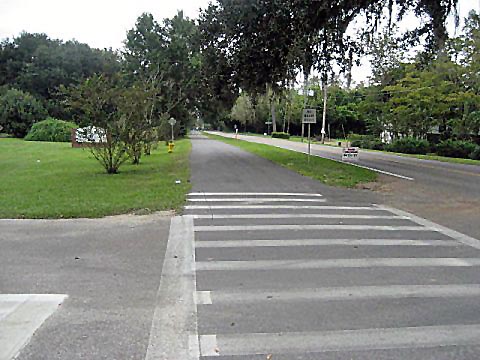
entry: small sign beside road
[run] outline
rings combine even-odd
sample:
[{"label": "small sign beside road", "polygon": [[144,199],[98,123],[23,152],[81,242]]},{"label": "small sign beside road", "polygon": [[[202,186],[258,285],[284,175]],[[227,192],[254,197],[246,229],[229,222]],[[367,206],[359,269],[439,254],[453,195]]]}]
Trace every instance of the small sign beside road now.
[{"label": "small sign beside road", "polygon": [[173,126],[176,124],[176,120],[174,118],[170,118],[172,119],[169,119],[169,123],[172,127]]},{"label": "small sign beside road", "polygon": [[316,109],[304,109],[303,112],[303,117],[302,122],[305,124],[315,124],[316,122]]},{"label": "small sign beside road", "polygon": [[357,161],[359,157],[359,148],[357,147],[350,147],[346,148],[343,148],[342,155],[342,161]]}]

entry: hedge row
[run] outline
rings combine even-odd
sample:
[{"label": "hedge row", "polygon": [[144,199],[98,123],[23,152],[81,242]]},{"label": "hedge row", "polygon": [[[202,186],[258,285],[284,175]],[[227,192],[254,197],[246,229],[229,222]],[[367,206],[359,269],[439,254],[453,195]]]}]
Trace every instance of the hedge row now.
[{"label": "hedge row", "polygon": [[290,138],[290,134],[283,132],[272,132],[271,134],[272,138],[290,139],[288,138]]},{"label": "hedge row", "polygon": [[394,140],[392,143],[388,144],[383,143],[378,139],[367,135],[359,136],[357,135],[351,142],[351,146],[365,148],[365,149],[382,150],[401,153],[412,154],[420,154],[435,153],[440,156],[460,158],[469,158],[477,160],[480,160],[480,146],[468,141],[454,140],[446,140],[436,144],[431,144],[426,140],[407,137]]}]

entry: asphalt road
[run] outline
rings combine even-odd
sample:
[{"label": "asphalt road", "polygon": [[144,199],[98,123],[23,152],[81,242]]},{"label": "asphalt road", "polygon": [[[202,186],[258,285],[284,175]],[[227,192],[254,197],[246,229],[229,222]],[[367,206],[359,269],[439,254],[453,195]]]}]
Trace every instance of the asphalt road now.
[{"label": "asphalt road", "polygon": [[192,189],[182,219],[190,229],[183,239],[195,249],[192,256],[183,256],[186,266],[176,266],[190,286],[179,286],[188,290],[176,300],[181,303],[190,298],[188,291],[195,289],[195,306],[186,308],[187,318],[196,320],[182,335],[189,337],[189,359],[280,359],[284,360],[309,359],[423,359],[477,359],[480,352],[480,241],[394,208],[380,206],[379,196],[371,191],[333,189],[226,144],[199,137],[192,140]]},{"label": "asphalt road", "polygon": [[[431,160],[425,160],[391,154],[361,150],[358,164],[393,175],[380,175],[380,186],[374,188],[381,197],[382,202],[414,213],[480,239],[480,166],[442,162]],[[254,142],[272,145],[300,152],[307,152],[307,144],[272,138],[239,135],[239,139]],[[336,160],[341,160],[341,148],[316,144],[311,144],[311,153],[315,155]],[[215,132],[216,134],[234,138],[233,134]]]},{"label": "asphalt road", "polygon": [[[9,305],[9,298],[4,294],[64,294],[68,297],[43,324],[33,335],[30,341],[17,358],[21,360],[126,359],[145,359],[156,301],[170,224],[170,217],[157,215],[143,216],[128,216],[124,215],[99,219],[54,220],[0,220],[0,344],[12,345],[21,335],[30,336],[22,326],[39,312],[39,304],[46,304],[43,298],[22,310],[22,299],[18,309]],[[0,348],[0,359],[5,354]],[[7,305],[7,312],[1,312]]]}]

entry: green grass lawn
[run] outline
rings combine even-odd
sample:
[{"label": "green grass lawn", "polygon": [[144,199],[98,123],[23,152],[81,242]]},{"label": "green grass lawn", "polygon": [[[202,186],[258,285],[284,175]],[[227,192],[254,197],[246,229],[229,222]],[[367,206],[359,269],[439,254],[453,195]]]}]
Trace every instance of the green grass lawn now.
[{"label": "green grass lawn", "polygon": [[252,143],[247,141],[237,140],[216,135],[207,134],[210,138],[224,142],[238,147],[257,155],[272,161],[280,165],[328,185],[346,187],[353,187],[357,184],[371,182],[376,180],[377,174],[372,171],[354,166],[314,156],[310,156],[310,163],[307,159],[307,155],[293,151],[262,144]]},{"label": "green grass lawn", "polygon": [[[189,139],[177,141],[173,155],[168,153],[163,143],[149,156],[142,157],[140,166],[126,163],[120,168],[120,173],[115,175],[107,175],[99,163],[95,160],[87,149],[74,149],[67,143],[29,142],[16,139],[0,139],[0,218],[59,218],[92,217],[134,212],[145,213],[161,210],[179,210],[183,206],[186,193],[190,190],[189,177],[189,154],[191,147]],[[175,184],[176,179],[181,180],[181,184]]]},{"label": "green grass lawn", "polygon": [[[383,152],[389,154],[393,154],[406,157],[412,157],[420,159],[430,160],[434,160],[444,162],[463,164],[476,165],[480,165],[480,160],[467,159],[463,158],[457,158],[445,157],[434,154],[420,155],[422,154],[411,154],[397,153],[382,151]],[[370,150],[368,151],[372,151],[374,150]]]}]

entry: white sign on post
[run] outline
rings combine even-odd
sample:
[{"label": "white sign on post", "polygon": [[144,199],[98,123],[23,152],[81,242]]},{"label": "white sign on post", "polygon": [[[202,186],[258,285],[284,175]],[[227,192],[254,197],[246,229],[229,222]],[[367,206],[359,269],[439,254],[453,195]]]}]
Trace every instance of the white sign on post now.
[{"label": "white sign on post", "polygon": [[359,157],[359,148],[357,147],[349,147],[347,148],[343,148],[342,155],[342,160],[345,161],[357,161]]},{"label": "white sign on post", "polygon": [[316,122],[316,109],[304,109],[303,112],[303,117],[302,122],[305,124],[315,124]]}]

